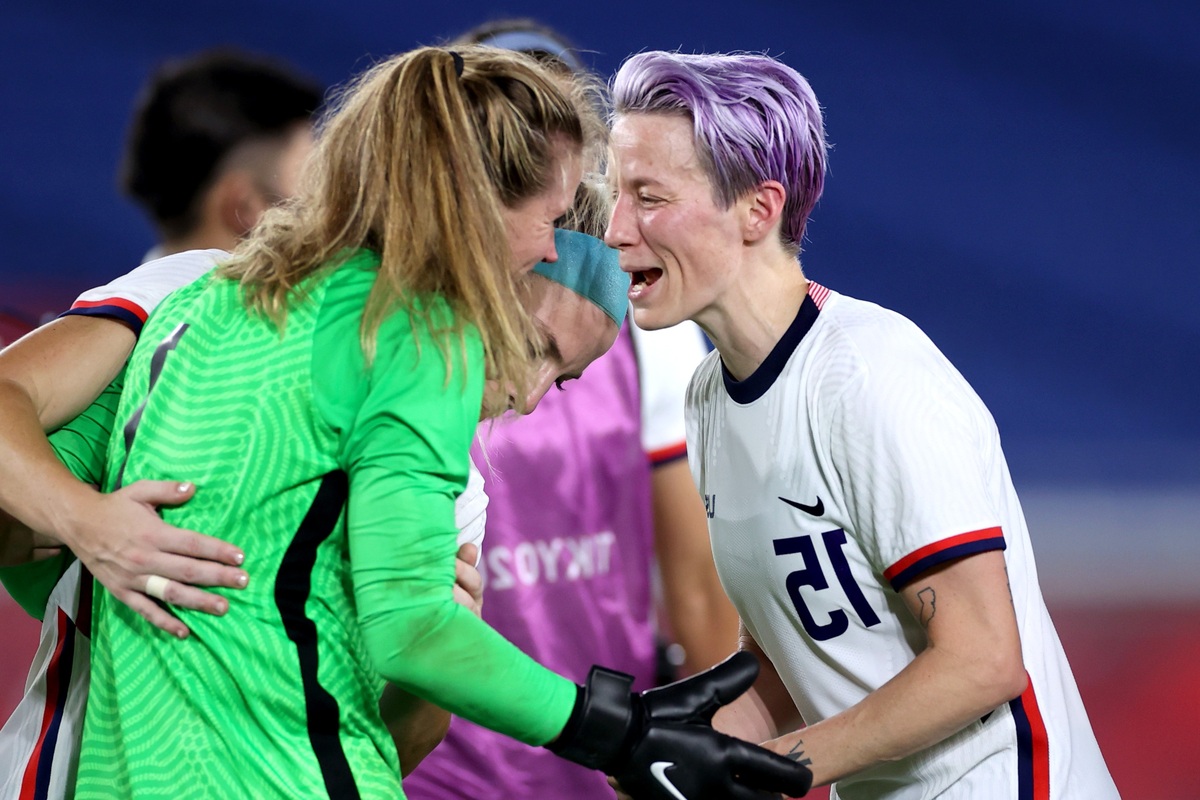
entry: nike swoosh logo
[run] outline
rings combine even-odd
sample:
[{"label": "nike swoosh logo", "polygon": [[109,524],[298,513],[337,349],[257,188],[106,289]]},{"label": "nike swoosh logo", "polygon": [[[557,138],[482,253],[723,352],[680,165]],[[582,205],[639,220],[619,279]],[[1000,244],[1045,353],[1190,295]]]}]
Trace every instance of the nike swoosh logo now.
[{"label": "nike swoosh logo", "polygon": [[823,502],[818,495],[815,505],[806,505],[780,496],[779,499],[789,505],[811,515],[819,517],[823,515],[825,510]]},{"label": "nike swoosh logo", "polygon": [[653,776],[672,796],[678,800],[688,800],[672,783],[665,773],[668,768],[675,766],[674,762],[658,761],[651,764],[650,771]]}]

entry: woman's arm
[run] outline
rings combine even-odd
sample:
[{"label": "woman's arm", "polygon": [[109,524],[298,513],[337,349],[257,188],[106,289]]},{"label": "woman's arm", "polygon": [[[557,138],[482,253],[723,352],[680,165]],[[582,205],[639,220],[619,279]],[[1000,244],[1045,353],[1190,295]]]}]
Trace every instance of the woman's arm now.
[{"label": "woman's arm", "polygon": [[742,623],[740,624],[738,649],[747,651],[756,656],[761,670],[752,688],[728,705],[718,710],[713,719],[714,728],[730,735],[756,743],[763,742],[794,730],[803,725],[803,721],[775,667]]},{"label": "woman's arm", "polygon": [[158,627],[184,637],[188,628],[144,594],[148,577],[158,574],[170,580],[165,598],[174,605],[221,614],[226,607],[224,599],[186,584],[240,588],[247,581],[239,549],[219,540],[166,525],[155,512],[157,505],[182,503],[191,497],[192,486],[171,481],[138,483],[107,496],[75,478],[58,459],[44,434],[88,408],[121,369],[135,341],[132,332],[120,323],[104,318],[69,316],[38,329],[0,352],[0,507],[29,527],[69,547],[112,593]]},{"label": "woman's arm", "polygon": [[[397,747],[402,776],[409,776],[418,765],[445,737],[449,729],[451,714],[437,706],[391,684],[387,684],[380,705],[381,715]],[[468,543],[460,546],[457,556],[456,567],[455,601],[481,618],[483,599],[483,585],[482,576],[475,566],[478,555],[478,546]]]},{"label": "woman's arm", "polygon": [[684,650],[683,674],[695,674],[723,660],[735,649],[738,633],[738,615],[725,593],[716,573],[709,540],[704,506],[692,480],[686,459],[676,460],[652,467],[651,481],[656,555],[663,583],[665,608],[675,640]]},{"label": "woman's arm", "polygon": [[764,746],[811,767],[815,785],[826,784],[880,763],[897,760],[938,743],[1024,691],[1028,680],[1022,661],[1021,647],[1002,551],[992,551],[956,560],[932,569],[901,591],[905,604],[927,633],[927,646],[908,666],[858,704],[828,719],[769,742]]}]

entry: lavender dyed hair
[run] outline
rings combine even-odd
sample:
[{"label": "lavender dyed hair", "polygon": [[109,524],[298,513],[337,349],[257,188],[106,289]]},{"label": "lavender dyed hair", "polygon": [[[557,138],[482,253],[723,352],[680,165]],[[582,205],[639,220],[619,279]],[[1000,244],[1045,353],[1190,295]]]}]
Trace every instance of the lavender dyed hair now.
[{"label": "lavender dyed hair", "polygon": [[614,114],[657,113],[684,115],[693,121],[695,146],[703,168],[712,183],[717,204],[725,208],[769,179],[783,184],[787,194],[781,229],[785,245],[798,252],[808,218],[823,190],[827,152],[822,115],[814,92],[802,75],[769,56],[749,54],[687,54],[653,51],[630,56],[621,66],[612,83]]}]

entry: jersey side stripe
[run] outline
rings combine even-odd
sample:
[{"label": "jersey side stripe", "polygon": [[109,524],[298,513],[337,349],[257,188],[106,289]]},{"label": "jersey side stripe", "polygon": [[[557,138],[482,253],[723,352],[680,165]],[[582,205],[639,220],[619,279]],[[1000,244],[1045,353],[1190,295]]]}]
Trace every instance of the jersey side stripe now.
[{"label": "jersey side stripe", "polygon": [[296,646],[305,699],[308,735],[330,798],[356,798],[360,796],[339,736],[340,714],[336,699],[318,682],[319,659],[316,624],[306,615],[306,604],[311,592],[311,578],[319,547],[333,532],[348,496],[348,477],[343,471],[335,471],[324,476],[310,507],[283,557],[275,583],[275,601],[289,638]]},{"label": "jersey side stripe", "polygon": [[923,547],[906,556],[885,570],[884,576],[897,592],[923,572],[937,565],[956,558],[992,550],[1002,550],[1006,547],[1001,527],[992,527],[950,537]]},{"label": "jersey side stripe", "polygon": [[57,610],[58,645],[47,668],[46,681],[46,698],[41,731],[24,772],[19,800],[47,800],[58,734],[70,680],[74,654],[75,625],[61,608]]},{"label": "jersey side stripe", "polygon": [[1049,781],[1050,774],[1048,736],[1037,702],[1031,679],[1025,692],[1009,703],[1016,727],[1018,756],[1018,800],[1048,800],[1050,796]]}]

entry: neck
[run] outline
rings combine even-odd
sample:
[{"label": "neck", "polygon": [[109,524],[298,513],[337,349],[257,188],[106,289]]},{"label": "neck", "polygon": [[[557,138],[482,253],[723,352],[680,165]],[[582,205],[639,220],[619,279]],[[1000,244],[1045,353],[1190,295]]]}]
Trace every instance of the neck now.
[{"label": "neck", "polygon": [[696,321],[707,334],[720,354],[726,369],[739,381],[749,377],[763,362],[794,320],[808,290],[808,282],[795,259],[788,257],[762,266],[754,272],[752,278],[736,284],[722,297],[722,302]]}]

